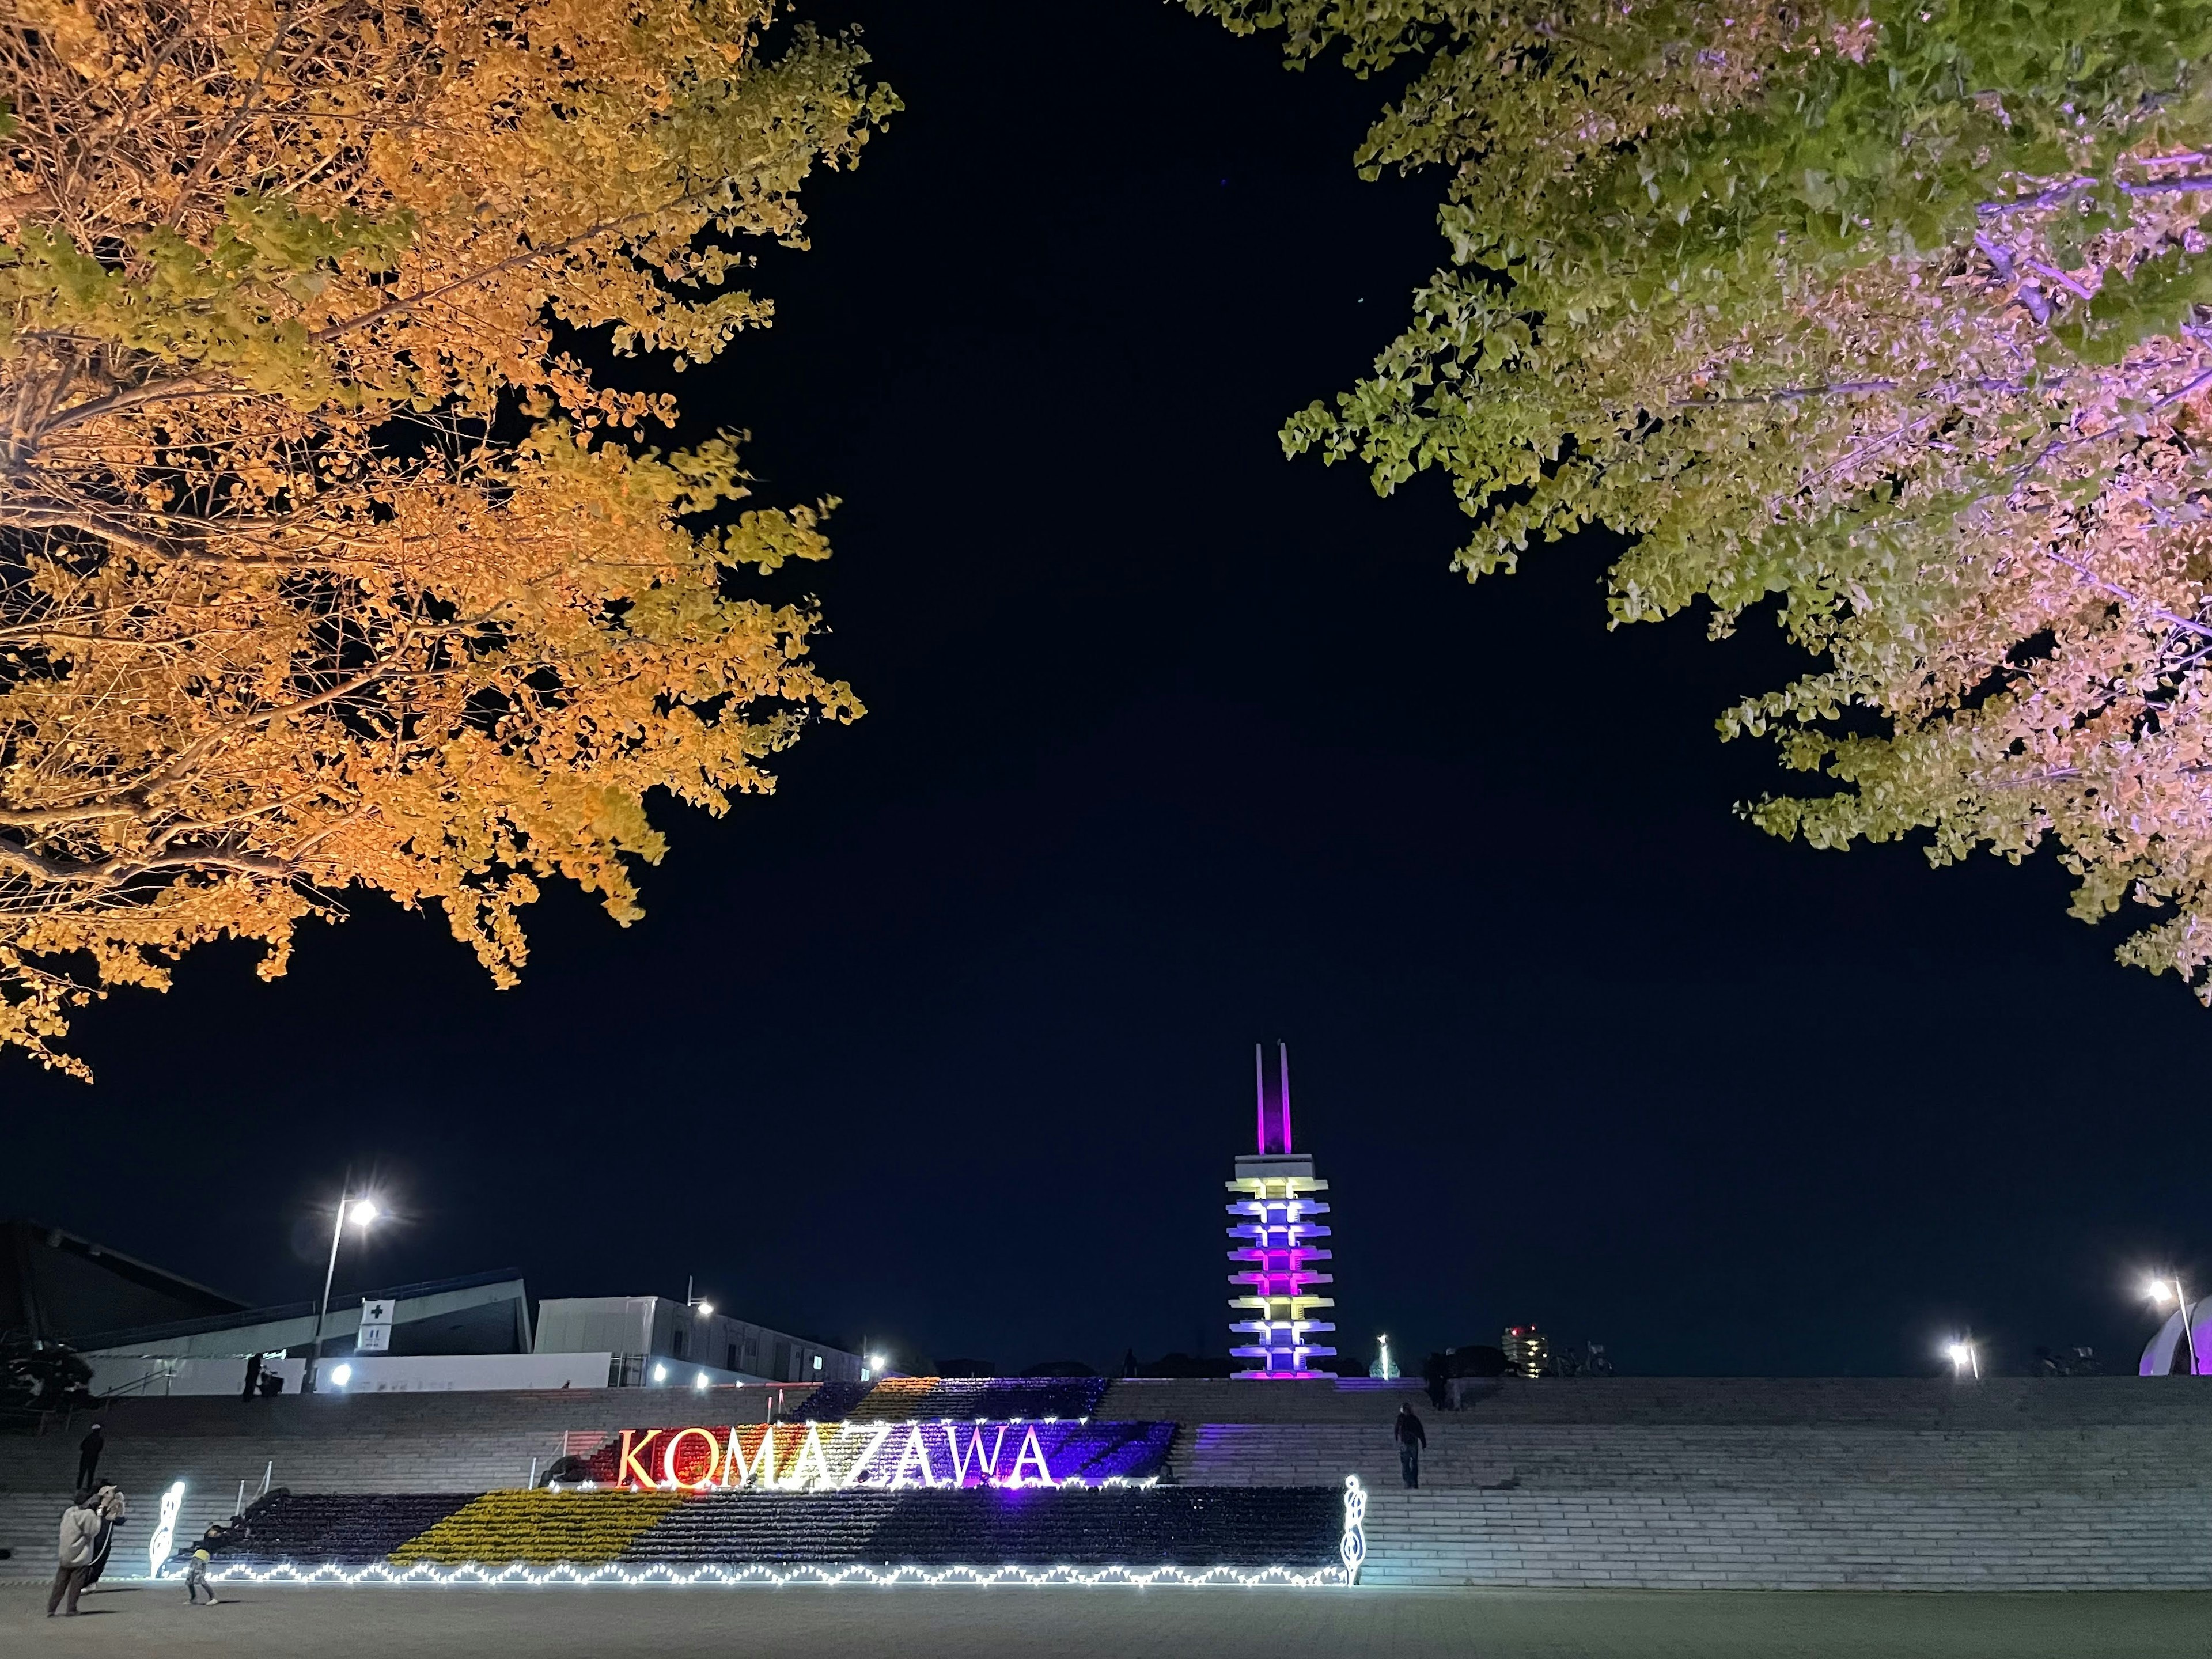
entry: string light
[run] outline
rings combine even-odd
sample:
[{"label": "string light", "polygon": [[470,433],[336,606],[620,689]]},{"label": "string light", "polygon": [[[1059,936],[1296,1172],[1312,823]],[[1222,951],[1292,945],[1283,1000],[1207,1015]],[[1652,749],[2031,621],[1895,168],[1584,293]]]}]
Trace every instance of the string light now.
[{"label": "string light", "polygon": [[[665,1585],[902,1585],[1127,1586],[1324,1588],[1356,1586],[1368,1550],[1364,1525],[1368,1498],[1357,1474],[1345,1477],[1344,1524],[1337,1551],[1340,1565],[1301,1571],[1275,1565],[1255,1571],[1223,1565],[1200,1570],[1167,1565],[1142,1569],[1117,1565],[1086,1570],[1064,1565],[1041,1570],[1011,1564],[993,1568],[896,1566],[884,1570],[857,1564],[844,1566],[701,1564],[686,1569],[665,1563],[534,1565],[519,1561],[495,1567],[472,1562],[447,1566],[422,1561],[399,1567],[384,1561],[352,1568],[333,1561],[306,1568],[286,1559],[267,1566],[215,1564],[207,1576],[218,1582],[237,1583],[405,1587]],[[1125,1484],[1151,1487],[1156,1480],[1129,1483],[1109,1478],[1098,1487]],[[181,1500],[181,1482],[169,1495]]]},{"label": "string light", "polygon": [[1344,1583],[1355,1586],[1367,1551],[1364,1524],[1367,1499],[1362,1482],[1356,1474],[1346,1476],[1344,1531],[1340,1544],[1340,1555],[1344,1565]]},{"label": "string light", "polygon": [[996,1584],[1151,1587],[1154,1585],[1316,1588],[1349,1585],[1355,1567],[1334,1565],[1302,1571],[1276,1565],[1252,1571],[1225,1565],[1197,1570],[1166,1565],[1140,1569],[1115,1565],[1090,1571],[1066,1565],[1041,1570],[1008,1565],[993,1568],[845,1567],[699,1565],[687,1569],[661,1563],[639,1567],[562,1564],[540,1568],[520,1561],[498,1568],[471,1563],[444,1568],[420,1562],[403,1568],[382,1562],[352,1569],[333,1563],[303,1568],[286,1560],[265,1568],[241,1566],[211,1569],[209,1577],[227,1583],[414,1587],[598,1585],[641,1586],[845,1584],[893,1585]]}]

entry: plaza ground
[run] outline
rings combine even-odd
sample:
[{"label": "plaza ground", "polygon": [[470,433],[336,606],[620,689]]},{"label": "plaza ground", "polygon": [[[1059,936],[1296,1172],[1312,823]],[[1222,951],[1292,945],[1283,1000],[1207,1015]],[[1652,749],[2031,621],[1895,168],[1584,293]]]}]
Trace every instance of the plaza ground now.
[{"label": "plaza ground", "polygon": [[97,1588],[77,1620],[45,1620],[43,1585],[0,1583],[0,1653],[161,1656],[165,1658],[323,1650],[336,1644],[389,1659],[421,1655],[652,1656],[658,1659],[714,1655],[962,1656],[962,1659],[1291,1659],[1306,1654],[1389,1659],[2115,1659],[2212,1651],[2212,1592],[1954,1593],[1547,1591],[927,1589],[237,1589],[235,1601],[191,1610],[174,1587],[121,1584]]}]

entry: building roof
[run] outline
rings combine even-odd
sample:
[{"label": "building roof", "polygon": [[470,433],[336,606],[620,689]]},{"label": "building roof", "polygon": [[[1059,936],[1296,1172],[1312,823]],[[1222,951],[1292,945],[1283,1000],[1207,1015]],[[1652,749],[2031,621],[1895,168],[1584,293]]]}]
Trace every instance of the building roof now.
[{"label": "building roof", "polygon": [[[319,1304],[311,1299],[191,1319],[88,1334],[71,1344],[82,1350],[112,1352],[137,1344],[156,1344],[193,1336],[313,1316]],[[385,1299],[401,1302],[512,1283],[520,1286],[524,1277],[519,1269],[507,1269],[346,1294],[344,1300],[349,1306],[359,1299]],[[339,1304],[333,1303],[333,1318]]]},{"label": "building roof", "polygon": [[236,1298],[58,1227],[27,1217],[0,1222],[0,1328],[21,1330],[39,1340],[77,1342],[86,1331],[129,1322],[144,1323],[150,1314],[222,1316],[246,1305]]}]

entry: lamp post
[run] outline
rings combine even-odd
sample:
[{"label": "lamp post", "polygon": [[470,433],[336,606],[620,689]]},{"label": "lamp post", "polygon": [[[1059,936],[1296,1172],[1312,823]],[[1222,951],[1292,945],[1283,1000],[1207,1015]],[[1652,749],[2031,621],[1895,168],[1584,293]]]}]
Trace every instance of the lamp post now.
[{"label": "lamp post", "polygon": [[2183,1283],[2177,1274],[2165,1274],[2153,1279],[2148,1287],[2148,1294],[2154,1303],[2162,1306],[2170,1292],[2174,1300],[2179,1314],[2182,1337],[2189,1359],[2189,1375],[2199,1375],[2198,1356],[2195,1346],[2188,1304]]},{"label": "lamp post", "polygon": [[340,1242],[348,1220],[365,1230],[380,1214],[376,1203],[368,1197],[349,1200],[343,1193],[337,1210],[325,1277],[317,1315],[313,1346],[303,1378],[301,1392],[311,1394],[316,1391],[322,1340]]},{"label": "lamp post", "polygon": [[1954,1378],[1970,1378],[1978,1381],[1978,1358],[1975,1345],[1970,1340],[1954,1340],[1948,1346],[1946,1352],[1954,1368]]}]

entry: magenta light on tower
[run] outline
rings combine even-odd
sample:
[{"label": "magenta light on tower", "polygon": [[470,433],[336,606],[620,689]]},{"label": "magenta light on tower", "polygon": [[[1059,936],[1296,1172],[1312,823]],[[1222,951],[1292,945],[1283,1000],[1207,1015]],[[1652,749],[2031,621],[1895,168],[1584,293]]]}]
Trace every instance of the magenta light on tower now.
[{"label": "magenta light on tower", "polygon": [[1309,1362],[1336,1353],[1333,1347],[1315,1345],[1313,1337],[1334,1332],[1334,1324],[1310,1317],[1315,1310],[1333,1308],[1333,1300],[1318,1291],[1333,1279],[1316,1265],[1330,1260],[1330,1251],[1315,1242],[1328,1237],[1329,1228],[1317,1221],[1330,1207],[1311,1195],[1327,1190],[1328,1182],[1316,1178],[1312,1157],[1293,1152],[1287,1046],[1279,1042],[1272,1064],[1264,1045],[1255,1045],[1256,1152],[1236,1159],[1236,1178],[1224,1184],[1236,1199],[1225,1207],[1234,1220],[1227,1231],[1237,1246],[1227,1254],[1238,1270],[1228,1277],[1239,1293],[1232,1296],[1232,1356],[1252,1362],[1251,1368],[1235,1373],[1241,1378],[1296,1378],[1318,1376]]}]

